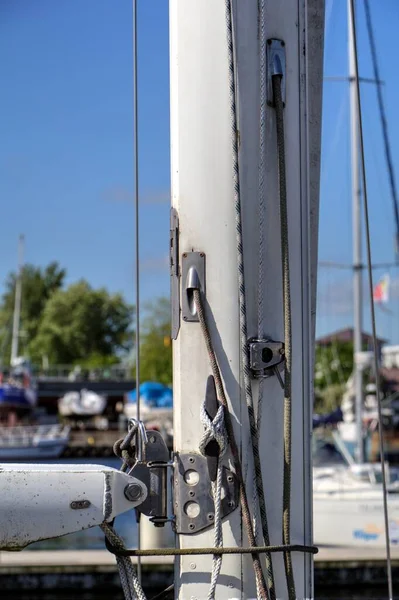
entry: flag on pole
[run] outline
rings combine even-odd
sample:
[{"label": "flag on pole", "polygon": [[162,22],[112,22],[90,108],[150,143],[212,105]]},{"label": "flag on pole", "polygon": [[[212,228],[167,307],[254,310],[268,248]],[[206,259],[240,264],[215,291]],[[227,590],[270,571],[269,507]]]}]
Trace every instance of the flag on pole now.
[{"label": "flag on pole", "polygon": [[373,297],[375,302],[381,304],[385,304],[389,302],[389,291],[390,279],[389,274],[385,274],[380,280],[374,287]]}]

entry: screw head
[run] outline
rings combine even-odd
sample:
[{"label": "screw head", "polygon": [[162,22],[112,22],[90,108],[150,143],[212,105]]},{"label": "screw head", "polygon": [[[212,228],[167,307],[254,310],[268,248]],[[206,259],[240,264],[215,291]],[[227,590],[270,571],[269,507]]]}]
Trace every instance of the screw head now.
[{"label": "screw head", "polygon": [[140,500],[143,495],[143,490],[141,486],[135,483],[131,483],[126,486],[124,490],[124,494],[127,499],[132,502],[136,502]]},{"label": "screw head", "polygon": [[190,564],[190,569],[195,570],[196,568],[196,563],[192,562]]},{"label": "screw head", "polygon": [[196,529],[195,528],[195,524],[191,523],[189,525],[189,529],[192,530]]},{"label": "screw head", "polygon": [[152,435],[149,439],[150,443],[155,443],[156,441],[156,440],[155,436]]},{"label": "screw head", "polygon": [[70,504],[70,508],[74,510],[84,509],[88,508],[91,504],[89,500],[79,500],[77,501],[72,501]]}]

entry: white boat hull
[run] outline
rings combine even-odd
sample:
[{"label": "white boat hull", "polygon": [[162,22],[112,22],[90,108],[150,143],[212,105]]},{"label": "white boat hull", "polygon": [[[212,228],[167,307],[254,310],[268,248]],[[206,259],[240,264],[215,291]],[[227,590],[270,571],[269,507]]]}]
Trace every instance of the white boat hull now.
[{"label": "white boat hull", "polygon": [[100,415],[103,413],[107,402],[105,397],[88,390],[83,389],[80,392],[74,391],[66,393],[59,401],[58,406],[60,415],[67,417],[79,416],[80,417],[90,417]]},{"label": "white boat hull", "polygon": [[58,458],[62,453],[68,444],[68,440],[56,441],[43,443],[33,446],[0,447],[0,460],[12,460],[43,459]]},{"label": "white boat hull", "polygon": [[59,425],[41,425],[37,426],[28,426],[6,427],[0,428],[0,460],[39,459],[56,458],[60,456],[68,444],[69,441],[70,429]]},{"label": "white boat hull", "polygon": [[[317,545],[373,547],[385,547],[384,526],[384,518],[382,497],[371,499],[342,499],[338,493],[336,498],[332,499],[314,497],[314,513],[314,543]],[[389,498],[389,527],[391,544],[399,544],[399,498]]]},{"label": "white boat hull", "polygon": [[[314,468],[313,475],[313,517],[314,541],[316,545],[372,547],[385,547],[385,532],[383,502],[383,493],[381,481],[381,467],[377,464],[364,463],[360,465],[319,467]],[[389,481],[388,505],[390,538],[392,544],[399,544],[399,474],[397,469],[391,468],[387,474]]]}]

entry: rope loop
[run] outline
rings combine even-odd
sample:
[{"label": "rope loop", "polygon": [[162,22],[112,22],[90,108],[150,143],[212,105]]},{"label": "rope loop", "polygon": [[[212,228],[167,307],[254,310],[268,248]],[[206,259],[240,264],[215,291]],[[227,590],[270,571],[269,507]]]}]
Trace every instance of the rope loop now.
[{"label": "rope loop", "polygon": [[128,432],[125,437],[120,439],[115,442],[113,447],[113,451],[116,456],[122,460],[123,464],[121,470],[125,471],[131,468],[135,465],[137,461],[136,440],[138,429],[139,429],[138,424],[135,424]]},{"label": "rope loop", "polygon": [[227,434],[225,425],[224,414],[224,407],[220,403],[220,405],[214,419],[210,419],[205,408],[205,403],[201,405],[200,418],[201,422],[204,426],[204,432],[199,445],[199,449],[202,455],[206,457],[206,448],[210,441],[216,441],[219,447],[219,458],[225,454],[228,444]]}]

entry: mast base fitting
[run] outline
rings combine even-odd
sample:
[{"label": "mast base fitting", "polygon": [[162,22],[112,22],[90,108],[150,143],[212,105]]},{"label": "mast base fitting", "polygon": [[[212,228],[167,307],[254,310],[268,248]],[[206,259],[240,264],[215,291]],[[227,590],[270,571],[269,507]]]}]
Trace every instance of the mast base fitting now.
[{"label": "mast base fitting", "polygon": [[[215,509],[209,472],[207,458],[194,452],[187,454],[174,453],[173,462],[169,461],[169,453],[161,434],[156,431],[147,431],[148,438],[145,461],[137,464],[129,473],[148,488],[148,494],[144,501],[136,507],[136,511],[149,517],[150,521],[157,527],[163,527],[167,522],[171,522],[174,530],[179,534],[194,534],[213,526],[215,517]],[[222,498],[221,509],[222,517],[226,517],[239,506],[239,484],[236,475],[226,467],[223,467],[222,484]],[[168,515],[169,496],[167,482],[169,468],[172,476],[173,516]],[[136,490],[130,490],[131,494]]]},{"label": "mast base fitting", "polygon": [[[172,526],[177,534],[189,535],[198,533],[213,526],[215,517],[215,509],[208,469],[207,459],[203,455],[192,452],[188,454],[175,453],[175,462],[173,496],[173,511],[175,515],[175,520]],[[223,518],[233,512],[239,505],[239,483],[235,474],[223,465],[222,470],[222,490],[221,513]]]},{"label": "mast base fitting", "polygon": [[279,369],[283,366],[285,359],[285,350],[283,342],[278,342],[268,339],[251,338],[248,342],[250,366],[252,377],[256,379],[267,378],[276,375],[281,379]]}]

